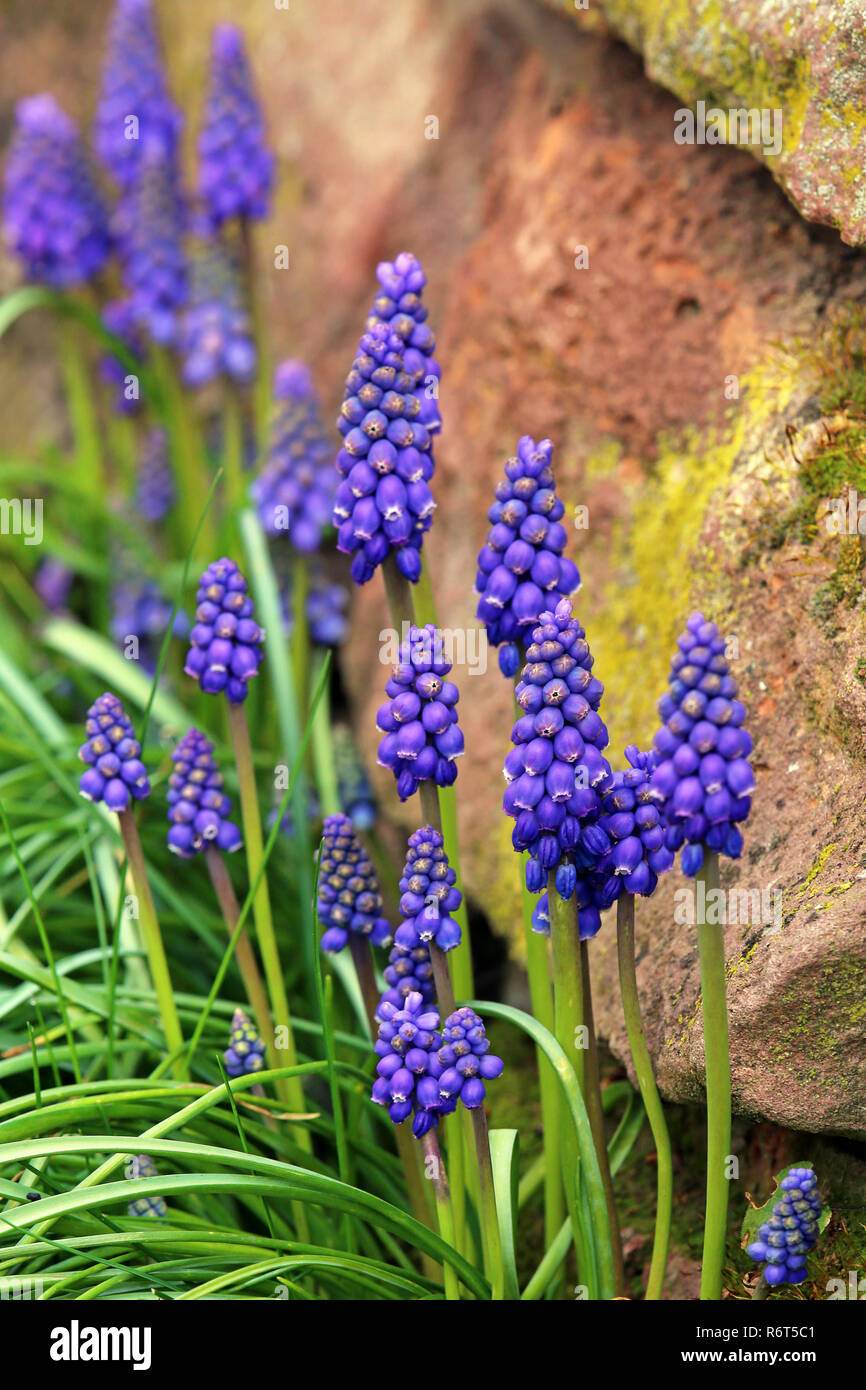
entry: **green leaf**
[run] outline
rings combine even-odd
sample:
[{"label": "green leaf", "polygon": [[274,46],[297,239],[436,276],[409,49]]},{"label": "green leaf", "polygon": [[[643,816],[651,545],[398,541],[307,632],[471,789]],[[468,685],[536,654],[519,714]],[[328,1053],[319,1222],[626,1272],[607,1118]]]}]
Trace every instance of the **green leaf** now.
[{"label": "green leaf", "polygon": [[517,1276],[516,1255],[519,1177],[519,1140],[518,1131],[513,1129],[494,1129],[489,1132],[489,1140],[503,1265],[504,1281],[503,1297],[507,1300],[517,1300],[520,1294]]}]

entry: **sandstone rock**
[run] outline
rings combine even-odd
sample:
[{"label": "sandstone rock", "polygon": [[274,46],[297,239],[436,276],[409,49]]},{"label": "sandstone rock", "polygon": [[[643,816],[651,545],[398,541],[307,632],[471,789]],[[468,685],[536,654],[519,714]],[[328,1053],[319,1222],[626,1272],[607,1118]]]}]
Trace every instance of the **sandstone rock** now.
[{"label": "sandstone rock", "polygon": [[547,0],[590,26],[598,26],[600,16],[644,57],[648,74],[693,107],[703,101],[708,108],[781,112],[780,142],[772,138],[753,146],[753,153],[764,161],[806,218],[838,228],[846,241],[859,246],[866,238],[866,184],[864,180],[864,117],[866,113],[866,37],[860,0],[708,0],[594,0],[580,4],[575,0]]}]

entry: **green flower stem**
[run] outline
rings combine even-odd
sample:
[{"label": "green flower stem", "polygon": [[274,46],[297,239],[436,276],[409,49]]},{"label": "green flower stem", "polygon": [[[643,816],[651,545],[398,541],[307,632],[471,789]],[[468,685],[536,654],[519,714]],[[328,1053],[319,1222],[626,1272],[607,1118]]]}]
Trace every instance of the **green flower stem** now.
[{"label": "green flower stem", "polygon": [[370,1028],[371,1040],[376,1040],[378,1029],[376,1017],[379,1000],[379,992],[375,976],[375,969],[371,946],[368,938],[361,936],[358,932],[349,932],[349,946],[362,994]]},{"label": "green flower stem", "polygon": [[306,607],[309,585],[308,563],[303,555],[295,555],[292,570],[292,605],[291,662],[301,719],[305,719],[308,707],[310,658],[310,643]]},{"label": "green flower stem", "polygon": [[[705,1048],[708,1140],[707,1149],[707,1192],[700,1293],[701,1300],[717,1301],[722,1299],[722,1275],[725,1251],[729,1185],[727,1169],[731,1140],[731,1099],[726,987],[724,928],[722,924],[707,923],[705,910],[697,924]],[[704,847],[704,863],[695,881],[704,885],[704,905],[719,886],[718,854]]]},{"label": "green flower stem", "polygon": [[[402,634],[402,622],[416,623],[416,615],[412,587],[398,569],[393,554],[381,566],[392,626],[398,635]],[[460,1239],[464,1238],[466,1158],[472,1147],[467,1125],[461,1130],[462,1148],[458,1156],[458,1140],[452,1144],[451,1164]],[[438,787],[431,781],[423,781],[419,787],[422,822],[442,832],[443,824]],[[471,954],[465,904],[453,915],[461,926],[462,942],[450,955],[461,957],[458,967],[462,981],[471,980]],[[454,991],[446,968],[437,976],[435,953],[431,950],[440,1009],[446,1011],[443,1017],[454,1010]],[[451,837],[443,836],[450,865],[460,881],[455,824],[452,828]],[[481,1196],[477,1169],[470,1163],[468,1167],[468,1176],[473,1195],[480,1210]],[[467,989],[465,994],[461,991],[461,998],[469,997],[471,990]]]},{"label": "green flower stem", "polygon": [[[414,1216],[431,1230],[436,1230],[427,1186],[424,1181],[419,1159],[419,1150],[410,1132],[402,1125],[394,1127],[395,1139],[404,1174],[411,1209]],[[378,1027],[375,1017],[379,1000],[372,949],[369,940],[356,933],[350,933],[350,949],[367,1014],[371,1040],[377,1037]],[[431,1279],[440,1277],[440,1267],[425,1255],[422,1260],[424,1271]]]},{"label": "green flower stem", "polygon": [[147,875],[145,859],[132,810],[127,809],[118,813],[118,822],[135,891],[138,898],[141,930],[149,962],[151,975],[158,1002],[168,1050],[175,1055],[172,1066],[178,1080],[186,1080],[188,1076],[187,1066],[183,1056],[184,1042],[177,1013],[164,947]]},{"label": "green flower stem", "polygon": [[571,1062],[582,1094],[584,1094],[584,1050],[580,1046],[578,1033],[584,1023],[583,1002],[582,961],[578,946],[577,899],[563,900],[555,888],[555,873],[548,874],[548,895],[553,966],[554,1008],[554,1035]]},{"label": "green flower stem", "polygon": [[184,553],[190,549],[198,526],[197,550],[212,557],[216,549],[214,521],[210,511],[201,518],[201,500],[208,495],[210,480],[198,423],[190,401],[181,387],[174,362],[164,350],[152,345],[150,351],[155,375],[159,387],[169,434],[169,445],[177,487],[179,504],[176,512],[179,519],[181,548]]},{"label": "green flower stem", "polygon": [[[311,746],[314,774],[320,805],[321,814],[325,816],[339,813],[342,809],[335,766],[330,711],[330,675],[328,675],[326,688],[315,714],[312,727]],[[325,655],[318,652],[314,663],[313,688],[317,688]]]},{"label": "green flower stem", "polygon": [[[292,1068],[298,1061],[291,1024],[291,1019],[277,947],[266,875],[262,873],[253,901],[253,913],[275,1027],[286,1031],[285,1064]],[[244,706],[227,702],[229,722],[239,783],[245,846],[250,881],[254,880],[262,860],[263,851],[262,834],[249,733]],[[303,1085],[297,1076],[282,1081],[282,1098],[294,1111],[301,1112],[304,1108]],[[305,1129],[299,1132],[299,1142],[307,1149],[311,1148],[310,1135]]]},{"label": "green flower stem", "polygon": [[101,431],[91,384],[92,372],[81,326],[73,319],[64,317],[60,325],[61,345],[61,359],[64,378],[67,408],[73,437],[76,472],[82,495],[96,502],[104,497],[105,481]]},{"label": "green flower stem", "polygon": [[245,501],[244,460],[245,436],[243,403],[238,388],[232,384],[226,392],[224,412],[224,432],[223,457],[227,495],[230,513],[229,522],[233,530],[236,513],[240,513]]},{"label": "green flower stem", "polygon": [[[476,1140],[471,1132],[471,1122],[465,1107],[460,1107],[459,1123],[462,1129],[458,1132],[450,1131],[449,1158],[452,1180],[453,1206],[457,1247],[462,1253],[465,1249],[466,1237],[466,1208],[467,1156],[471,1153]],[[435,989],[442,1023],[457,1009],[450,972],[448,957],[434,942],[430,943],[430,957],[433,968]],[[483,1204],[484,1198],[480,1169],[476,1174],[469,1165],[469,1173],[483,1228]]]},{"label": "green flower stem", "polygon": [[583,997],[583,1016],[587,1034],[585,1066],[585,1097],[587,1110],[601,1173],[609,1221],[614,1262],[614,1276],[617,1296],[624,1296],[626,1289],[622,1245],[605,1134],[596,1036],[595,1036],[588,943],[582,939],[579,944]]},{"label": "green flower stem", "polygon": [[[423,1137],[421,1141],[427,1175],[433,1184],[436,1201],[436,1210],[439,1232],[442,1239],[456,1249],[454,1220],[447,1176],[434,1129],[430,1129]],[[450,1264],[444,1266],[444,1285],[446,1299],[450,1301],[459,1300],[458,1282],[456,1272]]]},{"label": "green flower stem", "polygon": [[501,1242],[486,1116],[483,1104],[471,1110],[471,1115],[480,1180],[482,1201],[481,1224],[486,1274],[491,1286],[493,1300],[500,1301],[504,1296],[504,1272]]},{"label": "green flower stem", "polygon": [[656,1148],[657,1162],[657,1202],[653,1250],[645,1297],[648,1302],[661,1299],[664,1283],[671,1228],[673,1193],[673,1174],[671,1144],[661,1100],[654,1076],[651,1057],[645,1039],[636,979],[634,919],[634,895],[623,892],[617,902],[617,938],[620,988],[627,1033],[639,1089],[649,1121]]},{"label": "green flower stem", "polygon": [[[557,894],[554,872],[548,875],[548,893],[553,970],[554,1016],[554,1034],[574,1072],[580,1092],[584,1095],[584,1051],[579,1047],[578,1030],[583,1026],[583,990],[581,974],[581,957],[577,945],[578,932],[576,899],[565,901]],[[588,1248],[587,1233],[582,1230],[574,1176],[578,1167],[578,1151],[569,1118],[565,1113],[565,1100],[560,1098],[560,1149],[561,1175],[572,1226],[578,1263],[578,1276],[585,1285],[595,1284],[587,1263],[592,1257]]]},{"label": "green flower stem", "polygon": [[[521,885],[526,961],[533,1015],[552,1034],[555,1027],[548,940],[543,936],[534,932],[531,923],[535,900],[526,888],[523,857],[518,860]],[[541,1048],[536,1049],[544,1145],[547,1155],[558,1155],[560,1140],[560,1102],[558,1085],[554,1071]],[[561,1172],[558,1164],[551,1158],[544,1166],[545,1246],[549,1249],[562,1227],[565,1211]]]},{"label": "green flower stem", "polygon": [[[275,1047],[274,1030],[267,995],[252,945],[245,928],[242,928],[235,944],[235,956],[260,1037],[264,1041],[269,1069],[279,1069],[281,1062]],[[230,938],[234,933],[241,912],[221,852],[211,845],[205,851],[205,860]]]},{"label": "green flower stem", "polygon": [[256,375],[253,390],[257,453],[263,449],[266,441],[271,408],[270,355],[266,321],[259,292],[254,226],[248,218],[240,218],[239,223],[246,292],[254,341],[256,345]]},{"label": "green flower stem", "polygon": [[770,1290],[770,1286],[767,1281],[765,1269],[761,1275],[752,1293],[751,1297],[753,1301],[767,1300]]}]

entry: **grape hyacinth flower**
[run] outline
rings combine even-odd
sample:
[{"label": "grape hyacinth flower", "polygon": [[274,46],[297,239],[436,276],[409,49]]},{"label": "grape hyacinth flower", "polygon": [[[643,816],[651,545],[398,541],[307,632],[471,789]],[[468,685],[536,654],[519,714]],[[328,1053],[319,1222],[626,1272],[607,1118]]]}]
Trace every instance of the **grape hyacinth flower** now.
[{"label": "grape hyacinth flower", "polygon": [[766,1262],[763,1273],[767,1283],[773,1286],[784,1283],[801,1284],[807,1277],[806,1263],[808,1254],[817,1241],[822,1204],[815,1173],[811,1167],[792,1167],[782,1181],[769,1220],[759,1227],[758,1240],[748,1245],[747,1252],[754,1261]]},{"label": "grape hyacinth flower", "polygon": [[445,678],[451,670],[451,663],[444,654],[442,634],[431,622],[422,627],[411,626],[399,649],[398,660],[386,685],[387,703],[381,706],[377,715],[377,726],[384,735],[378,746],[378,765],[391,769],[396,779],[398,795],[404,801],[414,794],[422,782],[431,780],[439,787],[451,786],[457,778],[456,758],[464,752],[463,734],[458,725],[457,705],[459,698],[458,686]]},{"label": "grape hyacinth flower", "polygon": [[235,1078],[261,1071],[265,1065],[265,1044],[258,1035],[255,1025],[245,1012],[238,1007],[232,1017],[228,1049],[223,1054],[226,1072],[230,1078]]},{"label": "grape hyacinth flower", "polygon": [[693,877],[703,865],[704,847],[732,858],[740,857],[744,840],[738,826],[749,814],[755,777],[747,759],[752,750],[752,739],[743,725],[746,714],[724,653],[726,646],[715,625],[696,612],[689,619],[672,662],[669,689],[657,705],[664,723],[655,735],[656,765],[652,778],[652,790],[663,803],[667,848],[675,852],[686,844],[682,859],[683,872]]},{"label": "grape hyacinth flower", "polygon": [[163,57],[151,0],[117,0],[109,29],[108,46],[103,68],[102,85],[94,123],[94,144],[99,159],[123,189],[128,191],[134,185],[145,153],[152,152],[164,159],[174,159],[182,125],[181,113],[170,98]]},{"label": "grape hyacinth flower", "polygon": [[239,829],[230,820],[231,802],[223,789],[223,779],[215,760],[213,745],[202,733],[192,727],[180,741],[171,754],[173,770],[169,777],[168,816],[171,826],[167,838],[169,849],[183,858],[190,858],[212,845],[221,851],[232,852],[239,848],[242,842]]},{"label": "grape hyacinth flower", "polygon": [[431,434],[440,432],[442,424],[439,408],[438,393],[441,370],[438,363],[432,355],[435,351],[435,338],[426,321],[428,311],[421,298],[426,276],[419,260],[412,253],[402,252],[391,262],[381,262],[375,272],[381,287],[369,314],[367,327],[372,330],[377,323],[384,323],[404,341],[409,370],[413,371],[420,365],[413,354],[419,354],[422,370],[422,389],[415,391],[420,405],[419,420]]},{"label": "grape hyacinth flower", "polygon": [[142,800],[150,794],[150,786],[146,769],[141,759],[141,747],[135,737],[134,730],[120,700],[111,693],[105,693],[98,698],[88,711],[85,726],[87,741],[79,748],[79,758],[88,765],[80,780],[79,788],[82,796],[93,802],[103,802],[109,810],[118,812],[126,810],[132,800]]},{"label": "grape hyacinth flower", "polygon": [[358,352],[347,380],[338,426],[344,442],[337,456],[337,467],[342,479],[335,493],[334,516],[339,551],[353,555],[351,574],[355,583],[363,586],[391,553],[401,574],[414,584],[421,574],[420,552],[424,534],[430,528],[435,504],[429,485],[433,472],[430,432],[422,422],[418,392],[424,366],[406,349],[402,339],[385,324],[377,321],[361,338]]},{"label": "grape hyacinth flower", "polygon": [[449,865],[442,834],[429,824],[414,832],[409,839],[406,859],[399,887],[402,895],[399,906],[404,919],[394,934],[395,942],[410,951],[422,945],[430,946],[433,942],[445,953],[461,943],[461,927],[451,916],[460,906],[462,895],[456,886],[456,874]]},{"label": "grape hyacinth flower", "polygon": [[[505,761],[506,790],[503,801],[504,811],[516,821],[511,840],[516,851],[527,850],[526,883],[531,894],[543,890],[549,873],[555,871],[557,892],[568,899],[582,880],[584,895],[590,891],[585,875],[593,873],[600,857],[610,849],[610,839],[598,823],[602,793],[612,785],[612,773],[602,751],[608,744],[607,729],[597,713],[604,687],[592,674],[593,659],[582,627],[572,614],[570,601],[564,597],[553,612],[543,612],[534,631],[515,696],[524,712],[512,728],[513,748]],[[589,899],[581,932],[591,936],[598,928],[598,909]]]},{"label": "grape hyacinth flower", "polygon": [[311,373],[304,363],[290,359],[281,363],[275,371],[273,389],[275,412],[267,461],[260,478],[252,485],[251,492],[264,532],[271,536],[286,535],[293,548],[301,553],[310,553],[319,548],[325,529],[331,526],[337,477],[333,464],[333,454],[324,431]]},{"label": "grape hyacinth flower", "polygon": [[153,524],[158,524],[164,520],[174,505],[176,495],[173,473],[169,457],[167,432],[159,427],[153,427],[148,431],[144,441],[139,462],[136,491],[136,503],[138,511],[145,520]]},{"label": "grape hyacinth flower", "polygon": [[456,1102],[458,1098],[467,1109],[475,1109],[483,1104],[486,1094],[484,1083],[500,1076],[504,1068],[503,1060],[489,1053],[490,1044],[481,1018],[470,1006],[462,1006],[446,1019],[442,1032],[442,1045],[438,1055],[443,1070],[438,1079],[440,1099]]},{"label": "grape hyacinth flower", "polygon": [[351,932],[367,938],[373,946],[387,945],[391,937],[391,927],[382,914],[382,898],[373,864],[357,837],[347,816],[340,813],[325,817],[319,863],[318,901],[317,908],[319,919],[326,928],[319,943],[326,952],[341,952],[349,942]]},{"label": "grape hyacinth flower", "polygon": [[611,841],[611,848],[598,861],[597,872],[603,881],[599,896],[601,908],[608,908],[623,892],[648,896],[654,892],[660,874],[668,871],[674,864],[674,853],[665,846],[665,831],[651,783],[655,754],[641,751],[634,744],[624,750],[630,769],[613,772],[613,783],[603,794],[599,825]]},{"label": "grape hyacinth flower", "polygon": [[435,1008],[427,1008],[420,993],[409,993],[400,1009],[385,999],[380,1002],[377,1017],[379,1022],[378,1035],[374,1050],[379,1060],[371,1097],[375,1103],[387,1107],[389,1118],[397,1126],[415,1112],[413,1131],[419,1139],[438,1121],[439,1115],[453,1112],[456,1103],[439,1097],[438,1078],[443,1070],[437,1055],[442,1042],[439,1032],[439,1016]]},{"label": "grape hyacinth flower", "polygon": [[338,647],[344,640],[348,625],[348,595],[343,585],[329,582],[319,572],[311,575],[311,585],[306,604],[306,613],[311,639],[317,646]]},{"label": "grape hyacinth flower", "polygon": [[256,675],[263,656],[262,647],[264,633],[255,621],[253,602],[247,592],[247,582],[234,560],[224,557],[210,565],[202,574],[197,594],[196,621],[190,633],[190,647],[184,669],[186,674],[198,680],[202,691],[211,694],[225,693],[230,704],[239,705],[246,699],[248,682]]},{"label": "grape hyacinth flower", "polygon": [[15,110],[16,126],[4,172],[3,231],[7,245],[22,261],[29,279],[63,290],[87,282],[102,269],[110,253],[111,241],[106,210],[97,188],[76,125],[47,92],[19,102]]},{"label": "grape hyacinth flower", "polygon": [[349,817],[356,831],[362,832],[371,828],[375,821],[377,813],[375,794],[358,755],[349,730],[345,725],[337,724],[333,730],[334,753],[339,796],[344,811]]},{"label": "grape hyacinth flower", "polygon": [[40,563],[33,580],[34,591],[49,611],[58,612],[65,608],[74,578],[74,572],[62,560],[50,555]]},{"label": "grape hyacinth flower", "polygon": [[[159,1196],[138,1198],[128,1203],[127,1209],[129,1217],[146,1217],[163,1220],[167,1218],[167,1209],[164,1199]],[[127,1178],[134,1180],[157,1177],[158,1171],[150,1156],[145,1153],[131,1157],[127,1166]]]},{"label": "grape hyacinth flower", "polygon": [[217,226],[232,217],[267,218],[274,171],[274,156],[267,146],[264,119],[254,88],[241,31],[232,24],[217,24],[213,31],[211,72],[204,124],[198,142],[199,169],[198,187],[212,225]]},{"label": "grape hyacinth flower", "polygon": [[561,522],[565,509],[555,491],[551,459],[553,446],[550,440],[535,441],[528,435],[519,440],[517,455],[505,463],[505,479],[496,486],[496,500],[487,515],[492,525],[477,561],[476,591],[480,597],[476,616],[484,623],[490,644],[499,648],[499,667],[508,678],[515,676],[520,666],[522,644],[539,621],[542,611],[552,611],[560,600],[574,592],[580,586],[580,575],[574,563],[562,554],[568,536]]},{"label": "grape hyacinth flower", "polygon": [[[101,380],[107,385],[117,389],[113,397],[114,410],[121,414],[133,414],[138,410],[140,402],[140,383],[138,378],[120,358],[111,353],[105,353],[100,357],[99,370]],[[129,352],[138,358],[143,358],[145,353],[144,341],[139,328],[134,302],[129,297],[110,301],[105,306],[102,313],[103,326],[121,341]]]},{"label": "grape hyacinth flower", "polygon": [[[111,635],[119,645],[125,646],[132,637],[138,644],[138,658],[144,670],[151,673],[155,670],[159,651],[167,627],[172,618],[173,605],[156,583],[130,570],[128,565],[122,557],[117,563],[117,578],[112,587],[112,611],[110,627]],[[172,632],[175,637],[184,638],[190,629],[187,614],[177,611],[172,622]]]},{"label": "grape hyacinth flower", "polygon": [[188,270],[183,244],[184,218],[171,165],[163,158],[152,156],[143,160],[138,179],[130,195],[129,225],[122,246],[123,278],[131,300],[132,314],[135,323],[146,329],[157,344],[163,346],[173,345],[177,337],[179,314],[188,297]]},{"label": "grape hyacinth flower", "polygon": [[411,950],[395,942],[389,954],[388,963],[383,972],[388,989],[382,996],[382,1001],[386,1001],[398,1009],[403,1008],[407,997],[412,993],[419,993],[425,1007],[433,1004],[435,997],[435,987],[428,943],[422,942]]},{"label": "grape hyacinth flower", "polygon": [[197,389],[222,375],[241,384],[251,383],[256,371],[256,352],[249,316],[244,304],[240,278],[225,247],[216,238],[193,255],[189,301],[180,319],[178,349],[183,359],[182,376],[186,385]]}]

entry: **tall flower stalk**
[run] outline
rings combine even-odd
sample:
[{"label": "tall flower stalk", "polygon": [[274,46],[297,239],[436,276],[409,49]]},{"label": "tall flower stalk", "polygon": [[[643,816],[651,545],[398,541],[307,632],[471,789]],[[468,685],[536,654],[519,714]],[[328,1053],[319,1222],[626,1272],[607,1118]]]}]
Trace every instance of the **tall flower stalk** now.
[{"label": "tall flower stalk", "polygon": [[100,802],[116,813],[138,906],[140,923],[167,1044],[173,1056],[173,1070],[178,1079],[187,1079],[187,1070],[183,1055],[184,1042],[175,1004],[173,990],[160,929],[147,874],[146,863],[131,806],[133,801],[146,799],[150,791],[149,781],[132,725],[119,699],[107,692],[99,698],[88,711],[85,728],[88,738],[79,751],[79,758],[88,765],[80,780],[80,794],[92,802]]},{"label": "tall flower stalk", "polygon": [[657,763],[652,779],[653,788],[663,801],[667,848],[675,852],[682,849],[682,870],[696,876],[697,920],[705,1046],[708,1131],[705,1228],[701,1280],[701,1300],[721,1300],[729,1188],[728,1168],[731,1138],[731,1104],[724,931],[724,912],[719,910],[719,854],[738,859],[744,842],[739,826],[749,814],[755,778],[748,760],[753,741],[744,727],[746,715],[726,654],[726,645],[717,628],[699,612],[690,616],[673,659],[668,692],[659,700],[659,713],[665,721],[655,736]]},{"label": "tall flower stalk", "polygon": [[[249,682],[256,674],[262,658],[263,632],[254,619],[252,599],[248,596],[246,580],[233,560],[224,558],[213,563],[202,575],[197,595],[196,622],[190,633],[190,646],[185,665],[185,673],[197,679],[204,693],[225,696],[239,786],[245,847],[250,881],[259,880],[253,901],[253,915],[276,1029],[283,1033],[286,1066],[296,1066],[297,1054],[277,944],[266,875],[259,872],[263,861],[263,840],[251,744],[244,706]],[[303,1089],[298,1077],[290,1077],[278,1083],[285,1101],[297,1111],[303,1110]],[[305,1147],[311,1146],[308,1133],[303,1129],[299,1136]]]}]

